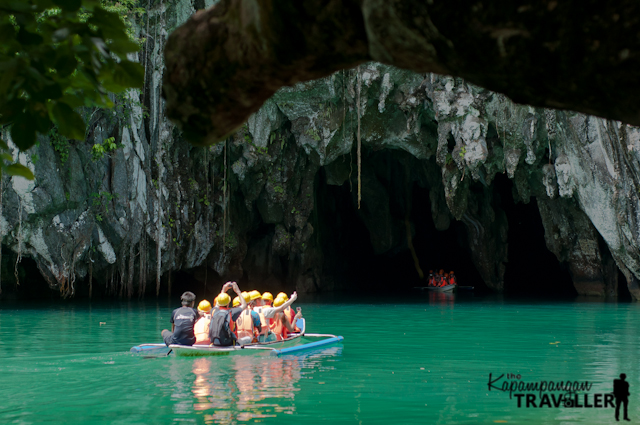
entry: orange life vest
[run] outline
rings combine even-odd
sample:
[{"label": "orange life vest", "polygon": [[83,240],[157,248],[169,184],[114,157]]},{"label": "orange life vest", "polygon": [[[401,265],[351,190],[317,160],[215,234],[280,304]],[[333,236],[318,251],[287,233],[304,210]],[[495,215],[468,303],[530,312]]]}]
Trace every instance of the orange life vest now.
[{"label": "orange life vest", "polygon": [[253,321],[251,315],[251,309],[246,309],[241,313],[236,322],[237,330],[237,338],[251,337],[253,338],[255,336],[254,331]]},{"label": "orange life vest", "polygon": [[[283,318],[282,313],[277,313],[275,316],[274,323],[275,321],[274,327],[272,330],[278,339],[278,340],[282,340],[287,338],[288,336],[288,330],[284,324],[283,325],[282,320]],[[285,316],[286,318],[286,314],[285,312]]]},{"label": "orange life vest", "polygon": [[209,333],[209,329],[211,321],[211,315],[204,315],[195,323],[194,328],[194,332],[196,339],[195,344],[210,344]]},{"label": "orange life vest", "polygon": [[436,283],[436,281],[434,277],[431,277],[428,282],[428,286],[437,286]]},{"label": "orange life vest", "polygon": [[449,276],[449,283],[450,285],[454,285],[456,284],[456,280],[455,277],[451,276],[450,278]]}]

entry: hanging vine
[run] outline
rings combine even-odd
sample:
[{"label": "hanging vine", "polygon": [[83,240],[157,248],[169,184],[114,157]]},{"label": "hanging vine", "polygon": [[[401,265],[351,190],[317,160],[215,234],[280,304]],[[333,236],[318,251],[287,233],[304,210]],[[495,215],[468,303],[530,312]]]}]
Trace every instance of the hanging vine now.
[{"label": "hanging vine", "polygon": [[227,217],[227,154],[228,142],[226,139],[223,154],[223,162],[224,166],[223,173],[223,205],[224,209],[223,218],[223,258],[226,254],[226,239]]},{"label": "hanging vine", "polygon": [[[4,236],[2,233],[2,229],[0,227],[0,294],[2,294],[2,283],[1,274],[2,254],[2,243]],[[4,194],[3,185],[4,187],[3,182],[1,175],[0,178],[0,217],[2,217],[3,211],[3,192]]]},{"label": "hanging vine", "polygon": [[361,127],[360,97],[361,93],[361,77],[360,66],[358,66],[357,71],[357,156],[358,178],[358,182],[357,186],[358,210],[361,206],[361,131],[360,133]]},{"label": "hanging vine", "polygon": [[19,221],[17,239],[18,244],[17,249],[17,256],[14,268],[14,274],[16,281],[16,286],[20,285],[19,278],[18,269],[18,265],[21,261],[22,249],[22,204],[21,199],[22,198],[18,197],[18,215]]}]

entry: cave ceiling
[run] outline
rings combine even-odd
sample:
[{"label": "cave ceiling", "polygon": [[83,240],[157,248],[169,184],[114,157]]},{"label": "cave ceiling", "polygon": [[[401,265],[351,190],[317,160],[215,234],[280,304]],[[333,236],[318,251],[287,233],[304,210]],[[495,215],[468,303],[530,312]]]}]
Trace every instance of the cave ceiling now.
[{"label": "cave ceiling", "polygon": [[338,70],[352,67],[367,61],[376,61],[421,73],[436,73],[461,77],[474,84],[506,95],[516,102],[549,108],[566,109],[640,125],[640,81],[637,77],[640,66],[640,3],[634,0],[599,1],[595,0],[550,0],[534,2],[498,0],[472,1],[371,0],[355,1],[341,0],[271,1],[223,0],[211,8],[199,11],[170,35],[165,51],[166,65],[163,87],[168,117],[177,124],[192,143],[204,146],[219,141],[237,129],[280,88],[326,76]]}]

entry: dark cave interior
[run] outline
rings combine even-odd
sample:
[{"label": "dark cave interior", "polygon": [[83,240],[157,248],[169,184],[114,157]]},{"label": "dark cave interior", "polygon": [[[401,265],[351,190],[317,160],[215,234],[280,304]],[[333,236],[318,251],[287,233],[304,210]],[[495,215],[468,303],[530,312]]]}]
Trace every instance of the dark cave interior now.
[{"label": "dark cave interior", "polygon": [[[326,273],[342,274],[353,289],[359,290],[366,289],[377,292],[390,290],[397,291],[425,285],[425,281],[420,279],[404,235],[401,242],[385,253],[375,255],[370,233],[357,210],[355,184],[346,183],[341,186],[327,185],[321,170],[317,191],[318,215],[330,221],[321,230]],[[513,184],[505,175],[499,175],[491,185],[497,196],[499,206],[505,211],[508,222],[508,261],[505,274],[505,293],[512,295],[530,295],[554,298],[576,295],[567,265],[561,263],[546,247],[542,222],[534,197],[528,204],[514,202]],[[432,219],[429,189],[414,181],[411,185],[411,207],[409,218],[413,228],[413,245],[425,276],[432,270],[455,271],[460,285],[474,286],[477,294],[489,291],[473,263],[467,236],[467,229],[463,223],[452,218],[448,229],[438,232]],[[378,167],[392,167],[392,172],[386,173],[387,179],[380,179],[388,193],[402,192],[402,172],[394,172],[402,168],[401,163],[390,158],[396,157],[387,153],[372,153],[365,161]],[[391,214],[397,222],[403,222],[404,208],[398,205],[406,202],[400,197],[391,196]]]}]

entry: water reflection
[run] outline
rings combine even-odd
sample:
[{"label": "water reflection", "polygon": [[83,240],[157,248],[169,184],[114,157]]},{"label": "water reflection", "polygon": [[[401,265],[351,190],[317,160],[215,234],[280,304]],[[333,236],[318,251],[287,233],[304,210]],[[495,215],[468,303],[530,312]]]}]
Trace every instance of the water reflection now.
[{"label": "water reflection", "polygon": [[428,291],[429,303],[431,305],[437,305],[444,306],[452,308],[454,307],[455,299],[455,294],[452,292],[446,292]]},{"label": "water reflection", "polygon": [[[323,364],[323,359],[340,355],[342,350],[341,345],[296,356],[273,357],[256,355],[238,355],[225,358],[211,357],[204,357],[191,360],[185,359],[175,359],[171,376],[178,378],[184,362],[191,362],[191,371],[195,377],[190,390],[194,398],[193,407],[194,412],[203,414],[205,424],[227,424],[276,417],[280,414],[292,414],[296,411],[295,396],[300,389],[298,383],[303,374],[311,374],[318,370],[325,370],[334,368]],[[177,410],[186,410],[184,395],[174,393]],[[176,381],[176,388],[182,386]]]}]

